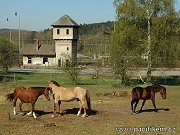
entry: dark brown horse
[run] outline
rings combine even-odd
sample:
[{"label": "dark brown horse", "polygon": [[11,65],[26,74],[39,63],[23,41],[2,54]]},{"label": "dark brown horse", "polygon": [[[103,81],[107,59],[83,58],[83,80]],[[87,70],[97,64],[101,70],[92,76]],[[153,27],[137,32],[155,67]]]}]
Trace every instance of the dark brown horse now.
[{"label": "dark brown horse", "polygon": [[[144,105],[147,99],[148,100],[152,100],[153,105],[155,109],[155,112],[157,112],[156,106],[155,103],[155,93],[160,92],[161,95],[163,99],[166,99],[166,88],[164,86],[158,85],[150,85],[152,86],[148,86],[144,88],[142,87],[137,87],[133,88],[132,93],[131,109],[134,114],[138,103],[141,98],[143,101],[141,108],[139,112],[141,112]],[[133,109],[133,105],[135,102],[134,111]]]},{"label": "dark brown horse", "polygon": [[25,103],[31,103],[32,107],[32,110],[28,113],[26,114],[28,115],[33,114],[34,118],[38,118],[37,117],[35,113],[35,108],[34,110],[35,103],[40,95],[44,94],[45,97],[49,100],[50,100],[49,94],[49,90],[51,90],[47,87],[31,87],[26,89],[25,87],[19,86],[21,87],[16,87],[14,91],[14,93],[8,94],[6,96],[7,100],[12,101],[13,99],[13,109],[14,115],[16,115],[16,111],[15,106],[16,108],[16,102],[18,98],[19,98],[21,102],[19,104],[21,114],[22,112],[22,104]]}]

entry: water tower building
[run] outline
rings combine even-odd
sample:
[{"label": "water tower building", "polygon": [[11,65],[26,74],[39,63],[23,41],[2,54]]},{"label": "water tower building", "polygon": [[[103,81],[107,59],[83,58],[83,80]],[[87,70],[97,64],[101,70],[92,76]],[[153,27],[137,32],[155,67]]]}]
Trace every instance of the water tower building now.
[{"label": "water tower building", "polygon": [[55,42],[56,61],[56,65],[57,65],[60,67],[62,67],[66,65],[66,63],[69,59],[73,61],[71,62],[75,62],[77,59],[77,43],[79,36],[79,25],[67,15],[63,15],[65,16],[60,17],[59,21],[58,19],[53,25],[52,23],[53,29],[53,38]]},{"label": "water tower building", "polygon": [[77,43],[79,36],[79,25],[67,15],[64,15],[52,25],[53,27],[53,38],[54,42],[50,43],[42,40],[37,40],[37,42],[35,43],[23,44],[20,53],[23,57],[23,65],[24,67],[29,66],[52,66],[65,67],[68,60],[69,61],[76,62],[77,58]]}]

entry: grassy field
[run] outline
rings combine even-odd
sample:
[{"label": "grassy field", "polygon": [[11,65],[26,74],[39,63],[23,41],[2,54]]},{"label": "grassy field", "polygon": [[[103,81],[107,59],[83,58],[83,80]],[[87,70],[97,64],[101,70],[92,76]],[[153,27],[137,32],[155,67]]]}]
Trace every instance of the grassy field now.
[{"label": "grassy field", "polygon": [[[172,86],[164,85],[167,89],[167,99],[165,100],[162,99],[159,93],[156,94],[156,105],[159,110],[158,112],[154,112],[153,107],[151,101],[147,101],[143,109],[143,112],[135,115],[131,115],[130,105],[131,97],[129,96],[118,97],[114,96],[103,96],[103,94],[108,93],[112,93],[113,91],[120,92],[126,91],[130,93],[131,89],[135,86],[130,86],[125,88],[119,87],[113,87],[113,85],[118,83],[118,80],[112,77],[111,78],[105,77],[99,79],[98,81],[91,79],[91,76],[81,76],[81,84],[86,84],[80,86],[87,89],[90,93],[91,97],[92,110],[92,115],[85,118],[80,117],[76,116],[77,110],[78,105],[76,101],[68,102],[63,102],[61,106],[63,115],[58,117],[51,118],[53,107],[53,100],[47,101],[44,96],[40,96],[35,106],[38,117],[37,119],[32,118],[34,117],[22,116],[19,114],[15,116],[13,114],[12,102],[7,102],[4,97],[8,93],[13,92],[14,88],[20,85],[28,87],[31,86],[47,86],[47,81],[52,79],[55,80],[61,84],[66,87],[72,87],[71,83],[67,75],[63,74],[48,74],[16,73],[15,76],[12,72],[9,76],[9,82],[4,83],[0,83],[0,135],[7,135],[11,134],[22,135],[37,135],[41,134],[46,135],[54,135],[58,134],[67,135],[80,135],[84,134],[91,135],[105,135],[128,134],[130,135],[135,134],[171,134],[170,130],[175,132],[172,134],[180,134],[180,91],[180,86]],[[31,107],[29,104],[23,104],[23,111],[29,111]],[[165,128],[169,131],[160,132],[161,128]],[[137,110],[141,108],[142,100],[138,105]],[[97,93],[102,93],[102,96],[97,96]],[[151,129],[151,132],[148,132],[147,128]],[[156,128],[156,132],[153,130],[152,129]],[[120,132],[125,129],[127,131]],[[17,111],[19,108],[17,105]]]}]

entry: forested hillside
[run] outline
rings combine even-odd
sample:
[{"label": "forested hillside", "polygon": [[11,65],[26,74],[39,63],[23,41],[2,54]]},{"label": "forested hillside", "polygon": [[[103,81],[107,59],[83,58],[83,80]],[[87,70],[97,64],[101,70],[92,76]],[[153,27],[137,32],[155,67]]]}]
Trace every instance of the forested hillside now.
[{"label": "forested hillside", "polygon": [[[89,56],[96,59],[96,58],[109,55],[109,52],[110,38],[114,29],[114,22],[109,21],[107,22],[98,23],[88,24],[80,24],[79,33],[78,52],[79,53]],[[37,38],[39,41],[48,43],[53,44],[52,31],[52,29],[46,29],[42,31],[31,31],[21,30],[21,45],[26,44],[32,43],[36,43]],[[18,47],[18,32],[20,32],[16,29],[11,29],[11,40],[17,44]],[[0,34],[1,36],[5,36],[8,40],[10,37],[10,30],[8,29],[0,29]],[[176,57],[180,58],[180,54]],[[178,50],[180,50],[178,45],[177,51]]]},{"label": "forested hillside", "polygon": [[[79,31],[78,54],[79,53],[90,56],[91,57],[97,57],[108,54],[108,48],[110,36],[114,28],[114,22],[109,21],[107,22],[98,23],[88,24],[80,24]],[[53,44],[52,29],[46,29],[42,31],[31,31],[21,30],[21,45],[26,44],[36,43],[37,39],[43,44],[45,43],[48,44]],[[18,32],[20,32],[16,29],[10,29],[12,30],[6,29],[1,29],[0,31],[0,35],[3,36],[4,36],[8,39],[10,39],[10,32],[11,34],[11,41],[15,42],[17,45],[18,47],[18,39],[19,41]]]},{"label": "forested hillside", "polygon": [[[112,31],[114,27],[113,24],[113,22],[109,21],[107,22],[98,23],[88,24],[80,24],[79,32],[80,36],[80,41],[81,39],[86,40],[87,38],[87,40],[97,35],[102,34],[111,34]],[[52,29],[46,29],[43,31],[31,31],[21,30],[21,42],[27,43],[28,42],[32,43],[35,42],[36,39],[43,40],[52,40]],[[17,41],[18,39],[18,30],[16,29],[11,29],[11,38],[13,41]],[[8,29],[0,29],[0,35],[4,36],[8,38],[10,38],[10,30]],[[97,38],[93,38],[94,41]]]}]

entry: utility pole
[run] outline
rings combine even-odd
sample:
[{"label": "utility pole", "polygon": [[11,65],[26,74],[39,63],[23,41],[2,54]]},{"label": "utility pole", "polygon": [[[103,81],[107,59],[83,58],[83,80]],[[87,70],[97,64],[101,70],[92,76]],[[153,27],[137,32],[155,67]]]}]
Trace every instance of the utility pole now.
[{"label": "utility pole", "polygon": [[20,44],[20,13],[16,11],[15,14],[15,16],[19,16],[18,24],[19,30],[19,53],[20,51],[20,47],[21,49]]},{"label": "utility pole", "polygon": [[[9,39],[11,43],[11,31],[10,22],[9,24]],[[7,18],[7,22],[9,22],[9,18]]]}]

